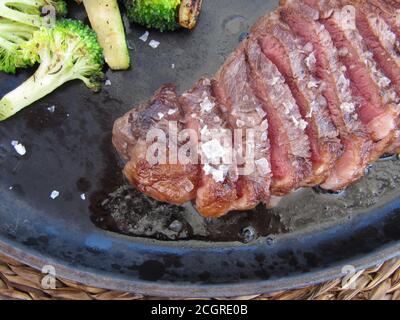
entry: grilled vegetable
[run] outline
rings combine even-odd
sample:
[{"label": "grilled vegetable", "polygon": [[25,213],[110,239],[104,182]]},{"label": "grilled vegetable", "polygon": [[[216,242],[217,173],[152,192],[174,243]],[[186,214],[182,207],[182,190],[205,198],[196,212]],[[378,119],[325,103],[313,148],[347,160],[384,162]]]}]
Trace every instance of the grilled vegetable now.
[{"label": "grilled vegetable", "polygon": [[42,14],[51,12],[51,8],[54,8],[54,13],[60,16],[66,15],[67,11],[67,7],[65,2],[61,0],[0,0],[0,17],[5,18],[28,25],[39,27],[41,27],[49,21],[45,15],[43,18]]},{"label": "grilled vegetable", "polygon": [[15,73],[18,68],[26,67],[31,65],[31,57],[27,57],[22,55],[21,45],[31,39],[34,32],[42,26],[49,25],[49,21],[46,16],[42,16],[43,11],[48,11],[53,7],[57,15],[62,16],[66,14],[67,10],[65,2],[59,0],[55,1],[41,0],[0,0],[0,71],[11,73]]},{"label": "grilled vegetable", "polygon": [[203,0],[182,0],[181,2],[179,14],[179,24],[183,27],[187,29],[192,29],[196,26],[198,17],[201,11],[202,3]]},{"label": "grilled vegetable", "polygon": [[111,69],[116,70],[124,70],[129,68],[130,64],[130,59],[129,52],[126,41],[124,28],[117,0],[83,0],[83,3],[87,12],[92,28],[96,31],[98,40],[104,51],[105,60]]},{"label": "grilled vegetable", "polygon": [[81,22],[73,20],[59,20],[53,28],[42,27],[34,33],[33,38],[22,46],[25,56],[36,57],[32,62],[40,62],[39,67],[34,75],[17,88],[3,97],[0,101],[0,121],[5,120],[29,105],[50,93],[66,82],[77,79],[81,80],[91,89],[96,90],[100,88],[101,84],[101,80],[104,76],[102,69],[104,64],[103,54],[102,49],[97,40],[95,32]]},{"label": "grilled vegetable", "polygon": [[6,19],[0,17],[0,71],[11,73],[15,73],[18,68],[22,68],[30,66],[32,64],[29,57],[24,57],[23,53],[21,49],[21,44],[31,39],[33,34],[37,28]]},{"label": "grilled vegetable", "polygon": [[192,29],[195,25],[201,9],[202,0],[125,0],[125,2],[127,9],[128,18],[132,21],[149,28],[154,28],[163,31],[172,31],[177,29],[181,26],[185,28]]}]

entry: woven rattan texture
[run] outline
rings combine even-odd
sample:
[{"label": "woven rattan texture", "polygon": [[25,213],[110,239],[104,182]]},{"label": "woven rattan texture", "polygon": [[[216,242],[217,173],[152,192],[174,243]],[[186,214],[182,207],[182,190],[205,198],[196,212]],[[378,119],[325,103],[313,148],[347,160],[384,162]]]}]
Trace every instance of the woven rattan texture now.
[{"label": "woven rattan texture", "polygon": [[[228,297],[229,299],[242,300],[254,299],[265,300],[306,300],[375,300],[379,299],[388,300],[400,300],[400,259],[394,259],[374,268],[360,271],[348,279],[340,279],[319,285],[288,291],[275,293],[271,295],[264,295],[237,297]],[[44,299],[66,299],[89,300],[107,300],[164,299],[159,297],[147,297],[130,293],[119,292],[90,287],[61,279],[57,279],[55,290],[44,290],[41,285],[43,276],[40,272],[6,257],[0,255],[0,299],[9,299],[35,300]]]}]

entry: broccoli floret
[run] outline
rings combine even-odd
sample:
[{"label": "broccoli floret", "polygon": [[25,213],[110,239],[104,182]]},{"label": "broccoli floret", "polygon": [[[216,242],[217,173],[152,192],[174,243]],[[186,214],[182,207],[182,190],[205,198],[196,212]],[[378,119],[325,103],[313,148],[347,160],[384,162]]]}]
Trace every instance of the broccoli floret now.
[{"label": "broccoli floret", "polygon": [[33,34],[37,29],[37,28],[30,26],[6,19],[0,17],[0,71],[11,73],[15,73],[17,68],[27,67],[33,64],[25,57],[23,52],[21,48],[21,45],[32,38]]},{"label": "broccoli floret", "polygon": [[47,13],[43,11],[49,10],[53,7],[56,14],[60,16],[66,14],[67,10],[66,3],[61,0],[56,0],[52,1],[48,0],[0,0],[0,71],[11,73],[15,73],[17,68],[23,68],[31,65],[28,58],[23,56],[21,52],[21,45],[32,38],[33,33],[43,26],[48,25],[49,20],[41,15]]},{"label": "broccoli floret", "polygon": [[62,0],[0,0],[0,17],[5,18],[28,25],[35,26],[39,28],[47,24],[48,22],[48,18],[45,14],[49,14],[48,10],[52,7],[55,9],[55,14],[60,17],[65,16],[67,12],[67,8],[66,3]]},{"label": "broccoli floret", "polygon": [[172,31],[179,28],[179,9],[181,0],[125,0],[128,18],[132,21],[147,27],[158,29],[161,31]]},{"label": "broccoli floret", "polygon": [[[33,35],[33,39],[22,45],[22,47],[27,57],[38,57],[37,59],[40,64],[34,75],[17,88],[3,97],[0,101],[0,121],[4,120],[8,118],[26,107],[50,93],[66,82],[77,79],[81,80],[91,89],[96,90],[100,89],[101,81],[104,77],[103,68],[104,63],[103,52],[97,40],[96,33],[80,21],[64,19],[56,22],[55,26],[52,28],[43,27]],[[32,58],[31,62],[35,62],[36,58]]]}]

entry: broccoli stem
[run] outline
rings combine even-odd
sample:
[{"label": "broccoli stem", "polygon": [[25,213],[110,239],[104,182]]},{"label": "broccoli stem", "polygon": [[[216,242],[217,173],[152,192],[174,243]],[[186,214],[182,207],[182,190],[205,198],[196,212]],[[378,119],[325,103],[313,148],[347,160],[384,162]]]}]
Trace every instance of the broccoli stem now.
[{"label": "broccoli stem", "polygon": [[53,28],[49,28],[43,27],[36,31],[32,39],[23,47],[22,59],[30,55],[34,56],[35,60],[30,62],[40,61],[40,64],[35,74],[18,87],[11,92],[5,95],[0,101],[0,121],[7,119],[31,104],[49,94],[65,83],[72,80],[79,79],[83,81],[89,88],[95,90],[100,88],[104,74],[102,70],[104,62],[102,50],[93,31],[78,20],[70,20],[66,19],[58,21]]},{"label": "broccoli stem", "polygon": [[0,19],[0,36],[4,36],[8,34],[12,33],[20,35],[24,35],[30,38],[33,33],[38,28],[27,25],[18,23],[4,19]]},{"label": "broccoli stem", "polygon": [[0,48],[3,48],[10,52],[11,52],[16,49],[16,44],[9,41],[0,36]]},{"label": "broccoli stem", "polygon": [[[9,8],[4,2],[0,2],[0,16],[4,18],[5,18],[25,24],[32,26],[39,27],[43,25],[43,19],[39,16],[28,14]],[[35,5],[36,1],[28,0],[21,0],[16,3],[21,4],[25,4],[31,6]]]},{"label": "broccoli stem", "polygon": [[23,4],[29,6],[37,6],[38,1],[36,0],[17,0],[13,1],[9,0],[10,1],[5,1],[6,3],[8,2],[14,4],[20,4],[18,5]]},{"label": "broccoli stem", "polygon": [[46,63],[42,63],[39,67],[35,74],[14,90],[3,97],[0,101],[0,121],[7,119],[31,104],[49,94],[66,82],[72,79],[72,75],[68,72],[66,73],[61,70],[53,74],[48,74],[49,67]]}]

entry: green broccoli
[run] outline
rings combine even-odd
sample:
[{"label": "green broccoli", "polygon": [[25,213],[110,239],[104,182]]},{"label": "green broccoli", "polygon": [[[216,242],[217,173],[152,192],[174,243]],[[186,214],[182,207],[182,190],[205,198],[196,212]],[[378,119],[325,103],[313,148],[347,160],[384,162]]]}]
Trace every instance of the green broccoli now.
[{"label": "green broccoli", "polygon": [[104,77],[103,68],[104,63],[103,52],[97,40],[95,32],[81,22],[74,20],[65,19],[56,22],[53,28],[42,27],[34,34],[32,39],[26,43],[22,45],[22,49],[27,57],[31,57],[33,63],[37,61],[40,65],[34,75],[17,88],[3,97],[0,101],[0,122],[6,119],[50,93],[66,82],[77,79],[82,80],[90,89],[97,90],[101,87],[101,81]]},{"label": "green broccoli", "polygon": [[181,27],[189,29],[193,29],[196,25],[199,14],[200,14],[203,0],[125,0],[125,6],[126,4],[128,18],[133,22],[135,22],[149,28],[154,28],[163,31],[172,31]]},{"label": "green broccoli", "polygon": [[9,73],[15,73],[17,68],[30,66],[31,64],[27,58],[22,56],[21,45],[32,38],[33,33],[41,27],[49,24],[50,20],[41,15],[47,12],[41,12],[48,10],[53,6],[56,15],[61,16],[65,15],[67,11],[66,3],[61,0],[8,0],[0,0],[0,70]]},{"label": "green broccoli", "polygon": [[52,13],[48,11],[52,6],[55,10],[54,13],[58,16],[65,16],[67,12],[67,7],[66,3],[62,0],[0,0],[0,17],[15,21],[24,24],[39,28],[49,23],[48,16],[42,16],[45,14]]},{"label": "green broccoli", "polygon": [[179,27],[178,20],[179,8],[181,0],[126,0],[127,14],[129,19],[148,28],[155,28],[161,31],[173,31]]},{"label": "green broccoli", "polygon": [[17,68],[20,68],[30,66],[32,63],[25,57],[24,57],[21,49],[21,45],[31,39],[36,28],[3,18],[0,18],[0,71],[11,73],[15,73]]}]

